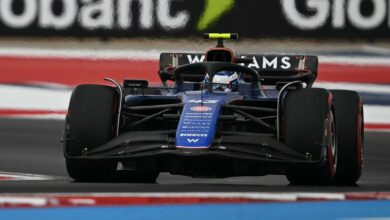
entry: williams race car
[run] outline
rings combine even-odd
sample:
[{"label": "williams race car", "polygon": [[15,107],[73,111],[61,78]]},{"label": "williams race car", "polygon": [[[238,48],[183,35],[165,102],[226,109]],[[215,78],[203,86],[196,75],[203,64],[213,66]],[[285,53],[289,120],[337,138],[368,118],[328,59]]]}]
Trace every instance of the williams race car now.
[{"label": "williams race car", "polygon": [[238,34],[205,34],[205,38],[218,40],[218,44],[204,53],[161,53],[158,73],[162,83],[162,87],[153,87],[145,80],[124,80],[123,84],[107,78],[114,86],[98,85],[80,85],[75,88],[71,97],[63,137],[67,170],[70,176],[77,181],[108,181],[155,182],[160,172],[197,177],[221,178],[235,176],[257,176],[271,174],[286,175],[291,184],[354,184],[360,177],[363,164],[363,148],[364,136],[362,100],[356,92],[343,90],[330,90],[312,87],[317,76],[318,60],[317,56],[290,55],[237,54],[231,49],[224,46],[224,39],[238,39]]}]

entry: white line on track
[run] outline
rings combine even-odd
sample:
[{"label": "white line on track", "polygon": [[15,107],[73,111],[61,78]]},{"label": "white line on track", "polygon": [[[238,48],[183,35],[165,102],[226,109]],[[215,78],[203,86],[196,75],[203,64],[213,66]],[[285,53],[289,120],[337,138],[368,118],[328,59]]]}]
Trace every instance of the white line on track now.
[{"label": "white line on track", "polygon": [[49,201],[45,198],[41,198],[25,197],[10,197],[4,196],[6,197],[0,196],[0,206],[4,205],[8,206],[12,205],[13,206],[23,206],[38,207],[42,207],[47,206],[48,202]]},{"label": "white line on track", "polygon": [[30,58],[69,58],[90,59],[125,59],[148,60],[159,60],[160,51],[154,50],[150,50],[146,51],[142,50],[106,50],[108,49],[98,50],[84,49],[80,50],[70,49],[43,49],[21,48],[0,48],[0,56],[12,56]]},{"label": "white line on track", "polygon": [[303,200],[314,200],[312,199],[321,200],[345,200],[346,196],[345,193],[328,193],[314,192],[308,193],[302,192],[298,192],[278,193],[280,192],[270,193],[247,192],[239,193],[213,193],[203,192],[163,193],[112,193],[106,192],[108,193],[47,193],[43,194],[39,193],[32,194],[37,197],[41,196],[62,197],[94,197],[98,198],[113,197],[128,198],[126,197],[137,198],[222,198],[226,199],[233,198],[241,198],[257,200],[264,200],[287,201],[297,201],[298,199]]},{"label": "white line on track", "polygon": [[118,194],[106,193],[93,193],[89,195],[96,197],[109,197],[113,195],[120,197],[152,197],[173,198],[178,197],[185,198],[187,197],[208,198],[212,197],[217,198],[241,198],[263,200],[291,201],[295,201],[299,198],[308,199],[319,199],[340,200],[344,200],[346,196],[342,193],[296,193],[259,193],[255,192],[241,193],[208,193],[205,192],[201,193],[122,193]]},{"label": "white line on track", "polygon": [[65,120],[65,114],[45,114],[41,113],[43,114],[15,114],[13,115],[9,114],[1,115],[0,113],[0,117],[4,117],[12,119],[24,119],[41,120]]},{"label": "white line on track", "polygon": [[28,180],[33,180],[37,181],[46,180],[51,180],[56,178],[52,176],[42,175],[32,174],[24,173],[6,172],[0,172],[0,181],[9,181]]},{"label": "white line on track", "polygon": [[236,193],[214,193],[202,192],[196,193],[192,192],[184,193],[182,193],[42,193],[20,194],[4,194],[0,195],[0,207],[50,207],[73,206],[88,206],[111,205],[146,205],[151,204],[155,205],[160,203],[163,204],[183,204],[184,199],[186,204],[192,204],[207,203],[205,204],[215,203],[270,202],[301,202],[324,201],[365,200],[390,200],[389,193],[385,192],[356,192],[350,193],[346,192],[330,193],[310,192],[312,193],[297,192],[279,193],[281,192],[267,193],[252,192]]},{"label": "white line on track", "polygon": [[68,106],[72,90],[59,90],[34,87],[8,85],[4,85],[0,85],[0,109],[12,109],[43,110],[63,110],[68,108]]},{"label": "white line on track", "polygon": [[364,121],[366,122],[382,124],[390,124],[390,106],[385,106],[369,105],[365,105],[364,108]]}]

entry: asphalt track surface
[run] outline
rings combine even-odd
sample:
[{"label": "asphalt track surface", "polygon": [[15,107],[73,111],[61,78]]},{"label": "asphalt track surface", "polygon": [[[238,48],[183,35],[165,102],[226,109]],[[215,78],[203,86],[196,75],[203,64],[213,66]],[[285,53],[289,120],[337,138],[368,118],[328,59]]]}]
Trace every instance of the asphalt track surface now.
[{"label": "asphalt track surface", "polygon": [[80,183],[74,182],[67,176],[64,159],[62,153],[62,144],[59,142],[64,121],[58,120],[18,119],[4,118],[0,120],[0,172],[15,172],[48,175],[53,176],[54,180],[38,181],[0,181],[0,193],[73,192],[188,192],[304,192],[344,192],[375,191],[390,191],[390,143],[390,132],[366,132],[365,139],[365,164],[363,176],[356,186],[343,187],[339,186],[326,187],[316,186],[289,186],[287,180],[282,176],[248,177],[217,179],[196,179],[180,176],[175,176],[164,173],[160,175],[155,184],[109,183]]}]

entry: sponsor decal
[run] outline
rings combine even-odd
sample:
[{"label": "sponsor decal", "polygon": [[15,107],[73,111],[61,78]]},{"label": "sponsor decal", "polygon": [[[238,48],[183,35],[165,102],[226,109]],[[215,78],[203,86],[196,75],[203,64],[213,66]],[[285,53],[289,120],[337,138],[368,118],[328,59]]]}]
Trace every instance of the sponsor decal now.
[{"label": "sponsor decal", "polygon": [[[265,0],[261,1],[251,0],[247,1],[229,0],[202,0],[198,1],[184,0],[0,0],[0,34],[6,36],[89,36],[106,38],[111,37],[155,37],[166,36],[177,37],[198,36],[204,32],[221,32],[221,30],[233,30],[246,37],[313,37],[374,38],[384,38],[388,40],[390,24],[389,20],[390,0]],[[267,58],[265,62],[257,60],[260,67],[264,65],[273,68],[278,61]],[[188,57],[190,63],[201,62],[205,60],[204,56]],[[246,25],[239,21],[245,21]]]},{"label": "sponsor decal", "polygon": [[210,104],[214,104],[218,102],[220,100],[189,100],[188,103],[196,103],[200,104],[198,103]]},{"label": "sponsor decal", "polygon": [[191,139],[187,138],[187,142],[192,143],[196,143],[200,140],[198,139]]},{"label": "sponsor decal", "polygon": [[204,112],[212,110],[212,108],[207,106],[193,106],[195,107],[191,107],[192,112],[193,111],[200,112]]},{"label": "sponsor decal", "polygon": [[286,56],[280,57],[270,57],[262,56],[261,58],[254,56],[252,56],[252,58],[253,62],[249,64],[248,65],[249,68],[264,69],[282,69],[286,70],[290,68],[291,68],[290,57]]},{"label": "sponsor decal", "polygon": [[187,55],[188,62],[191,63],[195,63],[204,62],[205,58],[205,55]]},{"label": "sponsor decal", "polygon": [[199,55],[187,55],[188,61],[190,63],[195,63],[204,62],[205,58],[205,55],[197,56]]},{"label": "sponsor decal", "polygon": [[[291,57],[287,56],[251,56],[250,58],[252,58],[253,62],[246,65],[250,68],[261,69],[275,69],[273,70],[280,69],[287,70],[291,68],[292,66],[291,61]],[[188,56],[187,54],[188,63],[197,63],[202,62],[206,59],[204,55],[194,55],[189,54]],[[201,101],[201,100],[191,100],[188,102],[198,103],[202,102]],[[218,100],[205,100],[204,103],[206,103],[206,101],[217,101],[215,102],[210,102],[215,104]],[[247,56],[240,56],[243,58],[248,58]]]},{"label": "sponsor decal", "polygon": [[[103,0],[98,1],[90,0],[0,0],[0,20],[6,27],[18,29],[29,27],[35,23],[39,29],[49,29],[64,30],[73,26],[77,26],[89,31],[97,29],[101,29],[112,30],[116,29],[120,30],[131,29],[135,27],[142,30],[149,30],[157,26],[165,30],[180,29],[186,26],[190,19],[190,14],[188,10],[176,8],[173,13],[172,7],[173,3],[180,0]],[[22,9],[15,11],[15,6]],[[137,24],[134,20],[138,21]]]},{"label": "sponsor decal", "polygon": [[[12,29],[49,30],[56,31],[60,34],[75,28],[88,32],[92,32],[96,30],[113,31],[122,31],[133,30],[131,34],[135,34],[134,30],[140,33],[149,33],[156,30],[160,32],[180,31],[189,28],[193,31],[198,31],[202,32],[215,24],[223,15],[232,10],[235,5],[236,0],[206,0],[193,2],[186,0],[0,0],[0,26],[3,25],[7,28]],[[71,36],[75,33],[68,32]]]},{"label": "sponsor decal", "polygon": [[229,11],[233,8],[235,4],[235,0],[218,0],[220,1],[212,0],[206,0],[205,5],[206,3],[206,8],[201,16],[199,21],[197,25],[197,30],[200,31],[204,31],[216,22],[218,21],[221,16]]},{"label": "sponsor decal", "polygon": [[[385,0],[372,0],[368,1],[360,0],[302,0],[306,6],[309,13],[305,14],[298,10],[297,2],[302,1],[290,0],[281,0],[282,8],[283,13],[289,23],[295,27],[302,30],[313,30],[321,28],[327,24],[330,21],[332,29],[342,29],[346,27],[347,23],[351,24],[354,28],[362,30],[368,30],[380,27],[386,21],[386,17],[388,17],[388,11],[390,8],[386,6],[390,3]],[[362,8],[367,7],[367,1],[372,8],[371,13],[363,13]],[[387,23],[390,27],[390,22]]]},{"label": "sponsor decal", "polygon": [[209,135],[207,134],[180,134],[181,137],[206,137]]}]

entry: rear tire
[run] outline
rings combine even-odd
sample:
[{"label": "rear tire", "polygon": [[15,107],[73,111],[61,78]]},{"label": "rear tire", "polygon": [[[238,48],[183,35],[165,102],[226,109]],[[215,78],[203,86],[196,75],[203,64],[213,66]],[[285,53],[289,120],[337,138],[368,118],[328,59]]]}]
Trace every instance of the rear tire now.
[{"label": "rear tire", "polygon": [[287,178],[292,185],[305,185],[309,184],[320,185],[326,185],[332,183],[337,165],[337,143],[335,119],[332,109],[332,97],[328,90],[316,88],[308,88],[288,92],[285,98],[281,116],[281,141],[293,149],[301,153],[314,161],[320,161],[315,165],[299,165],[288,167],[286,174]]},{"label": "rear tire", "polygon": [[334,98],[335,110],[337,117],[336,123],[337,129],[339,162],[335,177],[335,183],[341,185],[352,185],[356,183],[360,177],[362,172],[363,162],[364,129],[364,124],[362,100],[361,99],[357,92],[344,90],[331,90]]},{"label": "rear tire", "polygon": [[[84,149],[91,150],[108,142],[114,137],[114,130],[115,125],[114,120],[116,113],[114,109],[118,102],[118,95],[114,87],[100,85],[81,85],[76,87],[72,94],[67,115],[65,131],[67,139],[64,146],[65,154],[69,156],[81,156]],[[94,161],[78,159],[66,159],[66,165],[68,174],[77,181],[106,181],[110,179],[115,168],[116,164],[111,162],[99,161]]]}]

